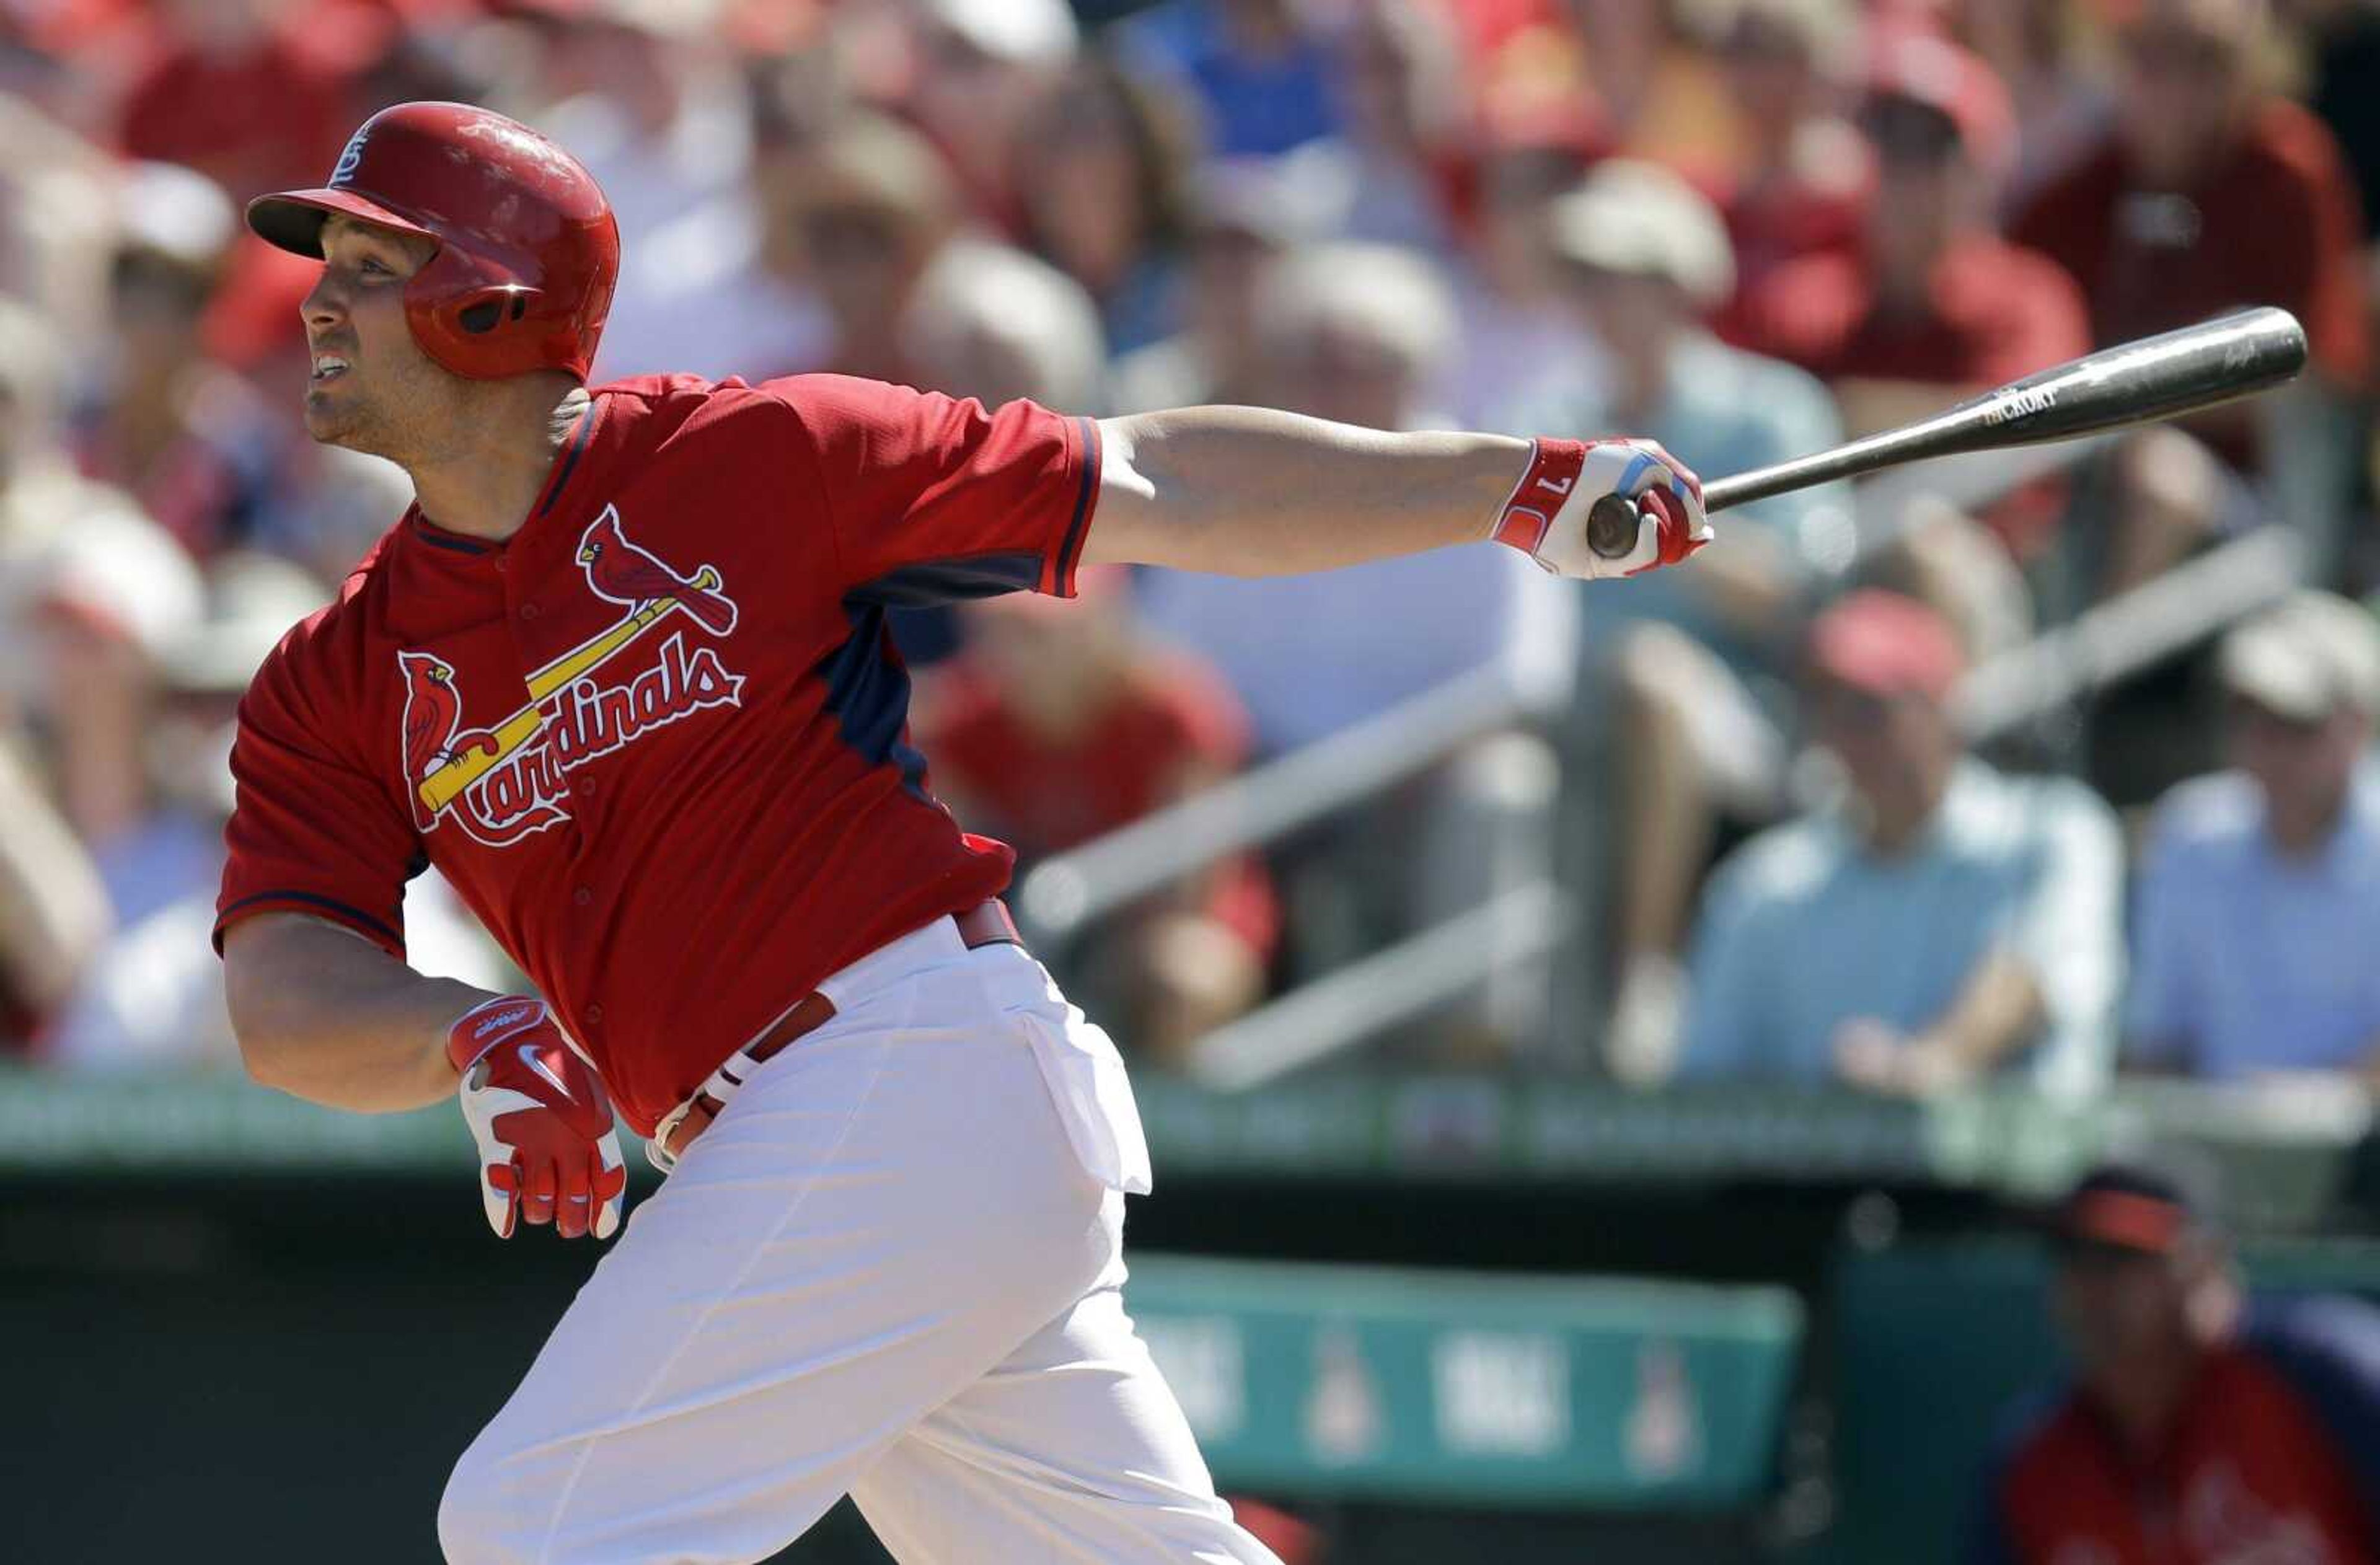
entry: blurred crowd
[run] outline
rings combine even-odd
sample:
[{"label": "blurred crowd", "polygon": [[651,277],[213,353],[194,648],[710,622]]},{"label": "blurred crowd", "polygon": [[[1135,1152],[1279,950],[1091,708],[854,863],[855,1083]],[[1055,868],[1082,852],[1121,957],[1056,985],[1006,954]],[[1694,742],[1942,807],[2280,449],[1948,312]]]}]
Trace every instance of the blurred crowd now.
[{"label": "blurred crowd", "polygon": [[[1034,863],[1487,670],[1534,711],[1323,825],[1212,865],[1053,955],[1147,1069],[1196,1071],[1201,1041],[1276,993],[1563,868],[1586,914],[1550,956],[1514,964],[1463,1003],[1351,1056],[1601,1071],[1633,1083],[1759,1077],[1917,1097],[2002,1074],[2086,1096],[2126,1069],[2222,1079],[2380,1073],[2380,789],[2370,400],[2380,158],[2380,5],[2368,0],[0,0],[0,1039],[61,1068],[234,1057],[208,935],[228,800],[227,725],[249,673],[284,627],[319,605],[410,497],[394,467],[310,444],[298,422],[310,265],[248,237],[240,206],[264,189],[320,184],[356,122],[407,97],[480,101],[548,129],[588,163],[619,212],[625,270],[595,377],[844,372],[1100,415],[1211,401],[1275,406],[1369,427],[1654,436],[1714,477],[1885,427],[2074,355],[2252,303],[2286,306],[2307,325],[2314,367],[2291,391],[2022,468],[1975,463],[1737,507],[1691,569],[1584,589],[1484,546],[1267,583],[1096,572],[1075,605],[1012,599],[908,614],[899,628],[937,794]],[[1967,695],[2056,628],[2178,582],[2180,649],[1982,724]],[[517,983],[431,873],[407,902],[416,964],[502,989]],[[2295,538],[2303,587],[2265,603],[2221,591],[2227,550],[2272,528]]]}]

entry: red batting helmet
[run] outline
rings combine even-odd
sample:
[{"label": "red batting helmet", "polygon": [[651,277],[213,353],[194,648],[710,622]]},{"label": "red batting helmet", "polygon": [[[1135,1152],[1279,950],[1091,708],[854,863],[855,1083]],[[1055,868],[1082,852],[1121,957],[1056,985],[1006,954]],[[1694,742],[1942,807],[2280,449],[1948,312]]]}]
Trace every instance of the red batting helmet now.
[{"label": "red batting helmet", "polygon": [[589,171],[559,146],[526,126],[485,109],[449,102],[400,103],[372,115],[348,141],[324,188],[260,197],[246,209],[250,228],[278,248],[320,259],[322,227],[333,212],[430,238],[439,249],[407,285],[405,302],[413,335],[430,358],[458,375],[489,379],[560,368],[585,381],[612,301],[619,255],[617,226],[606,200]]}]

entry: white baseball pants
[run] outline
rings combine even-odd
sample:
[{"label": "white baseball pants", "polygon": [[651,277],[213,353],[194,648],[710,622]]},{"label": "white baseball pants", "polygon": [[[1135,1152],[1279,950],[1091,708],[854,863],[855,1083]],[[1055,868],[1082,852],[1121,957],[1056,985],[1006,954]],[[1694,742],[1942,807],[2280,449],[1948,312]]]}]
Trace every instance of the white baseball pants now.
[{"label": "white baseball pants", "polygon": [[966,950],[947,918],[873,952],[824,985],[838,1014],[757,1069],[600,1261],[512,1398],[460,1459],[441,1503],[438,1535],[451,1565],[740,1565],[767,1559],[802,1534],[847,1491],[902,1565],[1035,1561],[1279,1565],[1219,1500],[1186,1424],[1123,1308],[1123,1190],[1147,1188],[1146,1150],[1111,1042],[1068,1006],[1037,962],[1012,944]]}]

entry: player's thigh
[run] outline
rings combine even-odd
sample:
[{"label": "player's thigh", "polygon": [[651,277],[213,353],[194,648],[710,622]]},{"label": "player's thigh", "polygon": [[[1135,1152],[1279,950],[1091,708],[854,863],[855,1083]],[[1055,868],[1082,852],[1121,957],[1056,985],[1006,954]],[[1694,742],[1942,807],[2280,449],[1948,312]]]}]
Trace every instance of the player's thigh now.
[{"label": "player's thigh", "polygon": [[1114,1281],[1121,1270],[1027,1341],[999,1365],[892,1443],[853,1486],[853,1497],[899,1565],[956,1565],[1028,1559],[1078,1565],[1280,1565],[1274,1555],[1236,1525],[1217,1494],[1187,1423],[1130,1322]]},{"label": "player's thigh", "polygon": [[973,1029],[937,1023],[823,1031],[761,1068],[655,1195],[638,1208],[509,1401],[458,1464],[440,1520],[455,1559],[477,1561],[739,1560],[764,1558],[821,1515],[874,1454],[917,1418],[970,1383],[1095,1280],[1115,1252],[1096,1186],[1073,1159],[1027,1046],[987,1015]]}]

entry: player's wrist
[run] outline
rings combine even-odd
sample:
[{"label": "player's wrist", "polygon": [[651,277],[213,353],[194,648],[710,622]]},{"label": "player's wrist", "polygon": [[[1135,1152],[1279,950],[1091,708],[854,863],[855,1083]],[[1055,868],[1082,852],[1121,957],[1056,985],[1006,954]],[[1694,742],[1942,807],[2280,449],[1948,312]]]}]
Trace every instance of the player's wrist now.
[{"label": "player's wrist", "polygon": [[1586,443],[1557,437],[1538,437],[1531,442],[1525,465],[1489,523],[1487,536],[1538,561],[1542,547],[1562,508],[1573,496],[1585,459]]},{"label": "player's wrist", "polygon": [[500,995],[480,1002],[456,1018],[446,1030],[445,1057],[458,1074],[467,1074],[477,1062],[501,1043],[527,1033],[549,1022],[549,1011],[542,1001],[532,995]]}]

